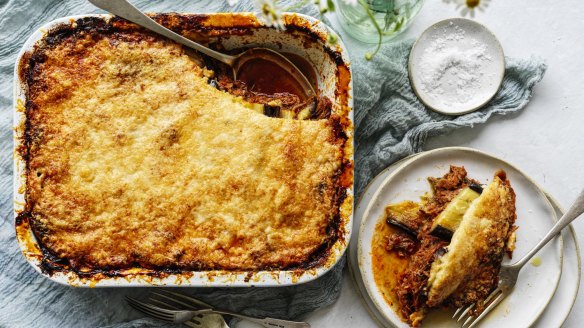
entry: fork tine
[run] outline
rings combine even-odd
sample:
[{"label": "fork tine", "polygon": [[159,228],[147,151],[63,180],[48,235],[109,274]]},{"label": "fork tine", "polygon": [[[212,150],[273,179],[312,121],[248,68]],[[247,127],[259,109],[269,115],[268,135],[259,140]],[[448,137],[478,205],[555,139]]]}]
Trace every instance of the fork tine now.
[{"label": "fork tine", "polygon": [[168,320],[162,317],[157,316],[148,312],[145,312],[145,310],[135,306],[136,305],[130,305],[131,307],[140,312],[146,315],[146,316],[150,317],[163,321],[168,322]]},{"label": "fork tine", "polygon": [[[459,307],[451,318],[456,319],[457,315],[459,315],[458,319],[456,320],[457,322],[464,321],[462,325],[462,327],[466,327],[464,326],[469,323],[469,322],[473,317],[470,312],[476,305],[476,303],[472,303],[474,304],[471,304],[465,308],[463,307]],[[484,301],[484,304],[489,304],[489,306],[491,301],[495,296],[500,295],[502,291],[500,288],[496,288],[496,289],[492,291]],[[483,312],[483,313],[486,312],[486,308]],[[463,311],[462,313],[460,312]]]},{"label": "fork tine", "polygon": [[453,319],[456,318],[457,314],[465,308],[462,306],[457,309],[452,317]]},{"label": "fork tine", "polygon": [[142,302],[132,298],[128,297],[126,298],[129,299],[130,299],[144,307],[156,312],[170,316],[174,316],[176,311],[162,308],[148,303]]},{"label": "fork tine", "polygon": [[162,313],[156,312],[146,307],[140,302],[136,300],[129,297],[126,297],[127,300],[130,306],[139,311],[145,313],[145,314],[164,321],[170,321],[172,322],[173,317]]},{"label": "fork tine", "polygon": [[475,307],[475,303],[474,303],[470,305],[459,315],[461,316],[457,319],[457,323],[458,322],[462,320],[468,315],[470,318],[470,316],[469,312]]},{"label": "fork tine", "polygon": [[172,322],[172,321],[164,317],[159,316],[154,313],[150,312],[149,312],[146,310],[133,305],[130,306],[146,315],[146,316],[154,318],[158,320],[159,320],[167,322]]},{"label": "fork tine", "polygon": [[[178,301],[175,300],[164,295],[159,294],[155,292],[150,293],[156,295],[160,297],[166,298],[189,309],[197,310],[197,308],[192,307],[185,303]],[[158,299],[150,297],[149,299],[154,302],[173,309],[176,310],[182,310],[178,307],[162,301]],[[196,317],[201,318],[203,317],[203,314],[197,314]]]},{"label": "fork tine", "polygon": [[150,309],[145,306],[140,302],[136,300],[131,298],[127,298],[127,303],[128,301],[129,305],[138,310],[148,315],[152,315],[166,320],[168,316],[165,314],[156,312]]},{"label": "fork tine", "polygon": [[461,328],[465,328],[466,325],[470,323],[469,322],[473,319],[473,317],[469,315],[468,317],[461,326]]},{"label": "fork tine", "polygon": [[172,318],[174,317],[176,311],[174,310],[165,309],[154,305],[131,298],[132,301],[136,304],[140,306],[153,312],[157,313],[162,316],[166,316]]},{"label": "fork tine", "polygon": [[149,298],[149,299],[152,303],[156,303],[157,304],[173,310],[180,310],[179,308],[167,303],[166,303],[154,298]]},{"label": "fork tine", "polygon": [[472,328],[473,327],[485,316],[496,306],[504,299],[505,295],[501,292],[489,305],[486,309],[484,309],[480,315],[472,322],[468,328]]},{"label": "fork tine", "polygon": [[[201,321],[197,320],[203,318],[203,314],[199,314],[184,323],[182,323],[190,327],[195,328],[201,327]],[[171,308],[175,310],[181,310],[177,307],[172,305],[151,297],[152,298],[148,298],[154,303],[159,304],[166,307]],[[164,296],[153,292],[152,294],[157,294],[155,295]]]},{"label": "fork tine", "polygon": [[166,295],[161,294],[156,292],[152,292],[151,294],[165,299],[171,301],[175,303],[183,306],[187,308],[188,309],[198,309],[193,307],[193,306],[179,300],[177,300],[173,298]]},{"label": "fork tine", "polygon": [[196,305],[200,307],[202,306],[210,308],[212,308],[214,307],[209,304],[194,298],[179,293],[173,292],[166,290],[160,290],[160,292],[163,292],[183,299],[191,302]]},{"label": "fork tine", "polygon": [[489,304],[489,303],[494,296],[500,294],[498,293],[502,291],[501,290],[500,288],[496,288],[496,289],[492,291],[486,299],[485,298],[484,304]]}]

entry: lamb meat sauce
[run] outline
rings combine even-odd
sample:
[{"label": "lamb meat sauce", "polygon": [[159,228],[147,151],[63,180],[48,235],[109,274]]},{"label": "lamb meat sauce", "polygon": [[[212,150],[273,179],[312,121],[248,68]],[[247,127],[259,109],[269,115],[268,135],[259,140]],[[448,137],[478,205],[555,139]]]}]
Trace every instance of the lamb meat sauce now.
[{"label": "lamb meat sauce", "polygon": [[240,69],[237,79],[250,86],[250,89],[263,94],[271,94],[284,93],[294,95],[300,99],[304,100],[304,92],[302,87],[295,79],[291,78],[287,72],[277,64],[258,58],[246,61]]},{"label": "lamb meat sauce", "polygon": [[312,106],[309,116],[302,119],[320,119],[329,117],[332,109],[332,103],[329,98],[318,95],[317,78],[312,65],[305,59],[297,55],[289,53],[282,53],[299,68],[312,84],[317,93],[317,97],[307,97],[300,86],[287,72],[277,65],[262,59],[254,59],[247,62],[241,67],[236,80],[233,77],[231,68],[210,58],[206,58],[206,65],[215,72],[215,77],[209,81],[219,89],[241,97],[251,103],[264,105],[264,114],[273,117],[287,117],[281,113],[285,111],[297,115],[316,101],[316,106]]},{"label": "lamb meat sauce", "polygon": [[[426,311],[427,285],[431,265],[437,257],[442,255],[449,242],[429,234],[433,220],[457,194],[459,190],[471,184],[476,182],[467,178],[467,171],[462,167],[451,166],[449,172],[440,178],[428,178],[433,190],[433,196],[422,206],[413,220],[419,222],[420,229],[416,237],[400,228],[382,221],[377,225],[373,241],[373,270],[376,283],[382,291],[387,301],[406,322],[411,323],[410,316],[419,311]],[[375,244],[383,244],[383,254],[379,249]],[[393,268],[387,264],[391,263]]]},{"label": "lamb meat sauce", "polygon": [[404,258],[409,256],[417,250],[417,240],[411,236],[411,234],[404,232],[399,229],[394,229],[394,231],[387,236],[387,242],[385,248],[387,252],[395,251],[399,257]]}]

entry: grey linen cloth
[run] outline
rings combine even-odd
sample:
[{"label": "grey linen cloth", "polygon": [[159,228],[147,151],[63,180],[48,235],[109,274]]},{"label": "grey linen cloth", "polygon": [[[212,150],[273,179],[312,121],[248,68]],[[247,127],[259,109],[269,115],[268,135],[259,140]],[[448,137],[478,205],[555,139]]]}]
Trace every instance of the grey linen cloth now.
[{"label": "grey linen cloth", "polygon": [[[102,12],[85,1],[50,1],[0,0],[0,271],[0,327],[161,327],[163,323],[147,318],[128,307],[123,298],[126,294],[140,298],[152,288],[108,288],[90,289],[74,288],[57,284],[36,273],[23,258],[14,236],[12,190],[12,91],[14,65],[18,51],[28,36],[43,24],[57,18],[70,15]],[[420,151],[427,137],[484,122],[492,115],[516,112],[526,105],[532,93],[532,88],[543,76],[546,66],[538,59],[520,60],[508,59],[504,83],[496,97],[483,110],[457,117],[449,117],[426,110],[412,93],[407,77],[407,58],[412,41],[385,44],[378,55],[371,62],[364,60],[364,52],[371,49],[364,46],[351,46],[349,50],[353,66],[356,134],[356,187],[357,195],[373,176],[389,164],[407,155]],[[262,288],[179,288],[175,290],[196,296],[216,306],[252,315],[299,319],[305,314],[332,303],[339,297],[344,258],[330,272],[315,281],[294,287]],[[138,1],[133,4],[148,12],[193,12],[252,11],[252,2],[243,0],[234,7],[229,7],[225,1]],[[317,8],[309,4],[295,10],[318,17]],[[279,1],[284,8],[295,1]]]}]

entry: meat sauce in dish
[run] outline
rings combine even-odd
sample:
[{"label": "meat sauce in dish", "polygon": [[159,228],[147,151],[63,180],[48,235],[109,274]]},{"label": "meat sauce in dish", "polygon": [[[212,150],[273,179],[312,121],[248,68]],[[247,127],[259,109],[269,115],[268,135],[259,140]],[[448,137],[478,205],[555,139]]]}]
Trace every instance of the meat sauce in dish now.
[{"label": "meat sauce in dish", "polygon": [[[236,80],[233,79],[233,73],[232,68],[209,57],[204,58],[204,65],[210,69],[215,74],[209,79],[210,83],[220,90],[236,95],[255,105],[253,109],[267,116],[274,117],[299,119],[303,120],[314,119],[326,119],[331,115],[332,103],[329,98],[319,95],[318,82],[311,64],[303,58],[297,55],[285,52],[281,53],[296,65],[312,84],[317,93],[316,97],[307,97],[299,85],[290,75],[277,65],[262,59],[256,59],[246,62],[241,68]],[[237,53],[244,51],[235,49],[228,52]]]}]

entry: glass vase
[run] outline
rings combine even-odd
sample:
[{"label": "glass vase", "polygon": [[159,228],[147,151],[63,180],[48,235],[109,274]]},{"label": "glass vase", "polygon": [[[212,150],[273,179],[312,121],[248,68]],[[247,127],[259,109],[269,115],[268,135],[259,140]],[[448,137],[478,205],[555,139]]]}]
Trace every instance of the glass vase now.
[{"label": "glass vase", "polygon": [[382,42],[389,41],[401,33],[408,27],[423,5],[424,0],[358,0],[356,5],[347,4],[344,0],[336,0],[338,17],[342,27],[348,34],[361,41],[368,43],[379,43],[379,29],[382,34]]}]

